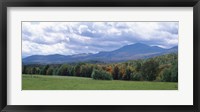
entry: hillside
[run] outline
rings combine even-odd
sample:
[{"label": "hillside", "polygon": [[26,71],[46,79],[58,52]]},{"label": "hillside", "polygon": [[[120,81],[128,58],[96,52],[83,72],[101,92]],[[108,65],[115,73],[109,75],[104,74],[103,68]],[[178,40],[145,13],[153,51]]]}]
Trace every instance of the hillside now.
[{"label": "hillside", "polygon": [[71,63],[82,62],[97,61],[109,63],[114,62],[121,62],[131,60],[141,59],[148,58],[165,54],[173,53],[177,53],[178,51],[178,46],[173,47],[169,49],[165,49],[157,46],[149,46],[141,43],[137,43],[135,44],[127,45],[113,51],[100,52],[95,54],[85,54],[67,55],[68,56],[58,54],[48,55],[34,55],[24,58],[23,59],[23,64],[53,64]]}]

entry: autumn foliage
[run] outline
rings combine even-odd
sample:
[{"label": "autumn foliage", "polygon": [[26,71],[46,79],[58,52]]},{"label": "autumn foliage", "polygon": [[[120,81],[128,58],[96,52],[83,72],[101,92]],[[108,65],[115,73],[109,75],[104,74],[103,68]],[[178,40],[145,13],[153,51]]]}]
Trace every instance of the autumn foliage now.
[{"label": "autumn foliage", "polygon": [[80,63],[60,64],[37,65],[23,65],[22,70],[22,74],[30,74],[35,75],[33,74],[50,75],[69,76],[86,77],[90,77],[94,79],[103,80],[121,80],[142,81],[155,81],[174,82],[178,82],[178,55],[176,54],[167,54],[165,55],[159,56],[152,58],[135,60],[131,60],[126,62],[110,63]]}]

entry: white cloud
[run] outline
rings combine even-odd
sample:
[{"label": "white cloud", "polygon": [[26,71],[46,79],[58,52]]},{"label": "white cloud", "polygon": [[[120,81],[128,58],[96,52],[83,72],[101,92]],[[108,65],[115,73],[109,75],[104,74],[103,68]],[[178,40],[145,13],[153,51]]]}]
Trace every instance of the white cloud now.
[{"label": "white cloud", "polygon": [[140,42],[150,45],[155,45],[163,47],[168,48],[178,45],[178,22],[22,22],[22,45],[23,43],[22,52],[23,56],[26,56],[38,54],[42,55],[53,54],[60,54],[69,55],[79,53],[95,53],[101,51],[107,51],[116,49],[125,45]]}]

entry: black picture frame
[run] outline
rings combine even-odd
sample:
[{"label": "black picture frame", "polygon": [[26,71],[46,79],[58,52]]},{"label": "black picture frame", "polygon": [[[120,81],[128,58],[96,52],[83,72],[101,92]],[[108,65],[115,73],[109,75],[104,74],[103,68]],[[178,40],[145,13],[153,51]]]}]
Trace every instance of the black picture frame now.
[{"label": "black picture frame", "polygon": [[[96,111],[101,112],[99,111],[122,112],[137,112],[135,111],[142,112],[160,112],[158,111],[167,112],[200,112],[200,77],[199,66],[200,62],[199,58],[200,54],[199,49],[200,51],[200,0],[0,0],[0,25],[1,23],[0,30],[0,85],[0,110],[3,112],[35,112],[35,111],[39,112],[43,111],[58,112],[66,111],[71,112],[77,112],[86,111],[91,112]],[[89,105],[85,105],[77,106],[79,105],[65,106],[55,106],[42,105],[44,106],[38,105],[31,106],[15,105],[7,105],[7,7],[90,7],[88,6],[97,7],[193,7],[193,21],[194,19],[193,26],[194,30],[193,31],[193,40],[194,45],[193,46],[194,51],[193,58],[194,56],[193,64],[194,62],[193,85],[193,105],[136,105],[123,105],[125,106],[119,105],[112,105],[108,106],[104,105],[99,105],[95,106]]]}]

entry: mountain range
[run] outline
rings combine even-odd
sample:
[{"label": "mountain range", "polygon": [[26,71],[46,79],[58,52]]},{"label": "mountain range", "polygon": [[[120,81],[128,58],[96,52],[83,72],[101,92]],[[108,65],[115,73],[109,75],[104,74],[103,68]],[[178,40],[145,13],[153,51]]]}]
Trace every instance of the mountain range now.
[{"label": "mountain range", "polygon": [[55,54],[49,55],[33,55],[22,59],[23,64],[56,64],[67,63],[86,62],[94,62],[92,61],[99,62],[103,62],[107,63],[116,62],[121,62],[129,60],[133,60],[140,59],[148,58],[156,56],[158,56],[171,53],[178,53],[178,46],[175,46],[169,49],[165,49],[157,46],[151,46],[141,43],[137,43],[135,44],[127,45],[120,48],[112,51],[100,52],[95,54],[89,53],[90,54],[82,53],[84,54],[66,55]]}]

